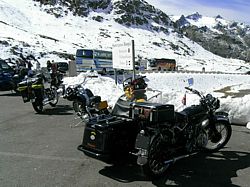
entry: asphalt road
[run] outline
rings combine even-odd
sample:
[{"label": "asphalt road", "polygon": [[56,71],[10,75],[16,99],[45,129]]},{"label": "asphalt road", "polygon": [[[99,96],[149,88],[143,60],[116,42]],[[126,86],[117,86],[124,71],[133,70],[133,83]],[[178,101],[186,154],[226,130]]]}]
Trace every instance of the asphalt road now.
[{"label": "asphalt road", "polygon": [[21,97],[11,92],[0,92],[0,187],[29,187],[44,186],[48,187],[63,186],[79,186],[83,187],[90,186],[105,186],[110,187],[115,186],[157,186],[161,187],[170,186],[209,186],[213,187],[218,186],[222,187],[233,186],[250,186],[250,131],[243,126],[233,126],[233,135],[226,148],[215,154],[209,155],[202,154],[178,161],[175,164],[169,171],[167,175],[159,179],[153,181],[142,175],[139,166],[124,163],[122,166],[112,166],[86,156],[75,148],[81,143],[84,126],[80,124],[76,126],[80,119],[75,119],[70,102],[60,98],[58,106],[54,108],[47,106],[45,114],[41,115],[35,113],[30,103],[23,103]]}]

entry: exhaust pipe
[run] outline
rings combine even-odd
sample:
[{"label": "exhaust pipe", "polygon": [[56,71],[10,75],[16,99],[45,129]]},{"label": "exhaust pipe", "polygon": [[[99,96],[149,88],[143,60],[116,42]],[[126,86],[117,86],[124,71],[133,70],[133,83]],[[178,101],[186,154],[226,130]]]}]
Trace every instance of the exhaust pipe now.
[{"label": "exhaust pipe", "polygon": [[44,98],[43,105],[46,105],[50,103],[48,102],[50,102],[48,98],[46,98],[45,100]]}]

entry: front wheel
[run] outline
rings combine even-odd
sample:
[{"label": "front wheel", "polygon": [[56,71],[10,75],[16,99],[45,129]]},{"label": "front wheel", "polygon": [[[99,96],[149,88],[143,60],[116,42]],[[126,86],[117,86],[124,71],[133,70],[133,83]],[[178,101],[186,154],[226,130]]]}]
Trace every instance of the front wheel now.
[{"label": "front wheel", "polygon": [[[170,155],[168,155],[167,154],[165,149],[167,149],[167,148],[166,144],[164,144],[161,137],[159,136],[155,138],[151,144],[148,151],[148,162],[144,165],[142,167],[144,174],[145,174],[151,177],[159,177],[166,173],[171,164],[172,163],[164,163],[167,161]],[[168,158],[166,157],[168,156]]]},{"label": "front wheel", "polygon": [[40,103],[40,101],[36,99],[35,102],[32,102],[32,105],[35,111],[40,114],[41,113],[43,112],[43,105],[41,101]]},{"label": "front wheel", "polygon": [[205,147],[204,146],[205,151],[211,152],[215,152],[219,150],[225,146],[228,142],[230,138],[232,133],[232,129],[231,125],[227,122],[223,121],[218,121],[213,125],[215,125],[215,129],[214,129],[210,127],[209,129],[209,127],[205,129],[207,133],[208,137],[207,143]]},{"label": "front wheel", "polygon": [[73,103],[73,108],[76,113],[81,113],[81,114],[86,112],[85,106],[86,108],[85,102],[77,100],[74,100]]}]

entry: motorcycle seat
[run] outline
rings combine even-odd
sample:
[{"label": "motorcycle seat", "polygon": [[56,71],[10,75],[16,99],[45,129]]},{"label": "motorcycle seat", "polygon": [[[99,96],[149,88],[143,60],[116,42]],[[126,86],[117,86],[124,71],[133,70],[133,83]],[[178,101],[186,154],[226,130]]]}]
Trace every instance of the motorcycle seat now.
[{"label": "motorcycle seat", "polygon": [[119,98],[114,107],[111,113],[114,116],[126,118],[131,118],[131,102],[122,100],[123,99]]}]

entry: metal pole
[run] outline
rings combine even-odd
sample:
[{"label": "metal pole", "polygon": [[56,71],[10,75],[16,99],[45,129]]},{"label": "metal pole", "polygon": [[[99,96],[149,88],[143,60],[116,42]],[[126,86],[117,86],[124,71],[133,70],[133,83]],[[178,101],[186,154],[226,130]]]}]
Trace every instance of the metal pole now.
[{"label": "metal pole", "polygon": [[134,44],[134,40],[132,40],[132,57],[133,71],[133,81],[135,78],[135,51]]},{"label": "metal pole", "polygon": [[118,82],[117,72],[117,69],[114,69],[115,82],[116,86]]}]

